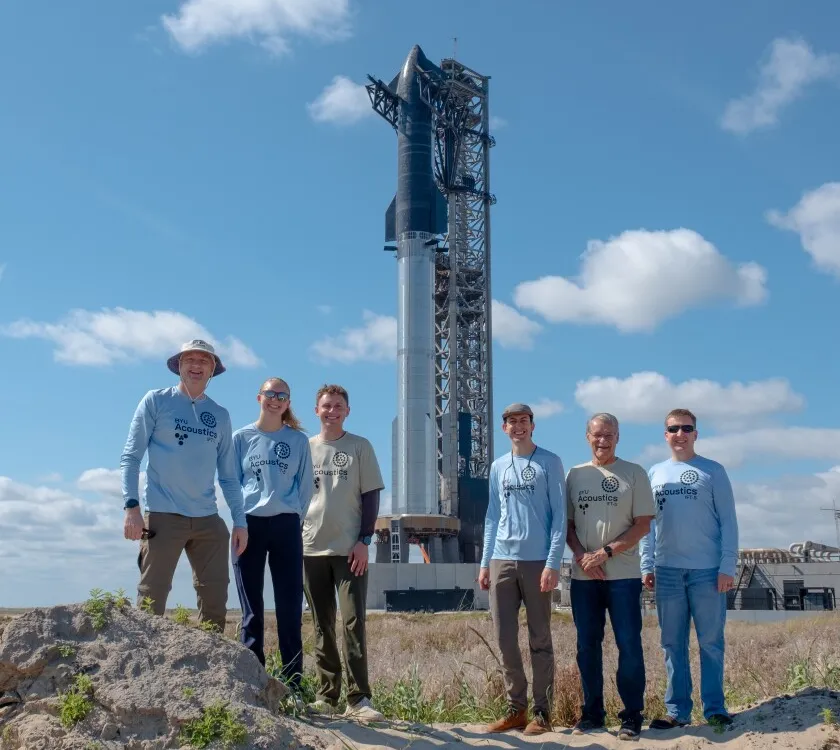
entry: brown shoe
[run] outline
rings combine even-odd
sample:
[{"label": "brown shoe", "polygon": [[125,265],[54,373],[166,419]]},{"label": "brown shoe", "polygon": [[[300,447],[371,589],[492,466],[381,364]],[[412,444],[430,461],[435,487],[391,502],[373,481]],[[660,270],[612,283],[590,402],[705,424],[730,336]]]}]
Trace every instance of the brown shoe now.
[{"label": "brown shoe", "polygon": [[503,718],[487,726],[485,730],[491,733],[505,732],[514,729],[524,729],[528,723],[526,709],[519,710],[511,706]]},{"label": "brown shoe", "polygon": [[537,735],[552,731],[552,727],[549,719],[547,715],[541,712],[536,712],[533,719],[526,727],[523,733],[526,735]]}]

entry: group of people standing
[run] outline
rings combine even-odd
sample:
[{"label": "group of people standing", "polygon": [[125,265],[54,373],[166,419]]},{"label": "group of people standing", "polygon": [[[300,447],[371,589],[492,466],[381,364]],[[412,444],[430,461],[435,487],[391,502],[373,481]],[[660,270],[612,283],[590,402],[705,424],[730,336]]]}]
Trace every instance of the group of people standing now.
[{"label": "group of people standing", "polygon": [[[641,733],[646,682],[642,643],[641,587],[654,591],[667,671],[666,717],[649,723],[653,730],[687,725],[693,711],[688,639],[692,620],[700,646],[702,711],[709,722],[731,723],[724,701],[723,669],[726,593],[733,585],[739,543],[733,492],[724,467],[695,453],[697,418],[686,409],[675,409],[665,417],[665,436],[672,456],[648,470],[616,456],[620,425],[613,415],[601,412],[588,419],[585,433],[593,458],[565,472],[560,456],[534,443],[534,411],[520,402],[503,410],[502,425],[512,449],[492,463],[478,585],[489,592],[491,613],[501,656],[509,708],[505,716],[487,727],[492,733],[522,728],[527,735],[551,731],[550,714],[555,671],[551,628],[552,592],[557,588],[565,545],[572,551],[571,605],[577,633],[577,657],[584,697],[581,718],[572,730],[580,735],[604,726],[602,642],[608,613],[619,652],[617,687],[623,706],[619,739],[635,739]],[[121,460],[126,539],[140,540],[138,602],[163,615],[180,555],[185,551],[192,569],[200,620],[225,629],[230,555],[242,613],[241,640],[265,666],[263,589],[266,564],[272,579],[283,680],[298,694],[303,670],[302,603],[306,597],[314,618],[317,695],[309,710],[335,714],[342,691],[342,666],[336,634],[337,607],[343,623],[341,646],[347,668],[347,715],[371,722],[384,718],[371,704],[365,626],[368,554],[384,482],[370,441],[343,429],[350,410],[348,391],[337,385],[323,385],[314,398],[321,431],[308,439],[292,409],[290,385],[278,377],[265,380],[256,396],[260,412],[255,422],[233,431],[229,413],[206,394],[207,384],[226,369],[210,344],[194,339],[166,361],[179,384],[147,392],[136,409]],[[519,611],[524,604],[533,674],[533,719],[528,720],[528,687],[518,642]],[[215,477],[232,517],[231,531],[217,513]],[[149,455],[141,511],[139,483],[140,464]]]},{"label": "group of people standing", "polygon": [[[726,593],[733,587],[738,555],[738,528],[732,486],[723,465],[696,454],[697,418],[689,409],[674,409],[665,416],[665,438],[672,456],[648,469],[616,456],[620,427],[615,415],[600,412],[588,419],[585,434],[593,458],[565,472],[560,457],[534,443],[534,413],[526,403],[508,405],[502,415],[503,429],[511,441],[511,451],[492,463],[479,584],[490,592],[490,605],[502,663],[509,707],[504,717],[488,726],[491,733],[520,729],[530,735],[551,731],[550,712],[554,679],[554,659],[551,626],[551,597],[558,580],[564,544],[572,553],[570,597],[577,638],[577,661],[583,692],[582,716],[571,731],[579,735],[605,727],[602,646],[608,613],[618,651],[617,688],[623,707],[618,739],[637,740],[642,730],[646,678],[642,638],[642,587],[654,592],[668,681],[664,701],[668,716],[650,722],[649,729],[662,730],[690,724],[693,706],[689,654],[690,627],[693,620],[700,651],[701,697],[705,719],[722,726],[732,722],[725,705],[723,682]],[[518,641],[520,605],[524,603],[533,676],[533,719],[528,720],[527,682]]]},{"label": "group of people standing", "polygon": [[[210,379],[226,371],[220,358],[209,343],[193,339],[166,361],[170,371],[180,377],[177,386],[148,391],[135,411],[121,460],[125,538],[140,540],[138,606],[146,604],[158,615],[163,615],[179,558],[184,551],[192,568],[200,619],[223,631],[226,623],[230,555],[242,614],[240,639],[265,666],[263,597],[266,564],[271,574],[283,678],[299,702],[303,669],[302,614],[304,595],[314,616],[317,699],[306,708],[322,714],[335,714],[342,691],[342,668],[336,632],[337,598],[343,625],[341,646],[347,668],[347,716],[373,722],[385,718],[372,706],[366,655],[365,610],[368,558],[383,482],[376,456],[369,440],[343,430],[350,409],[348,392],[340,385],[323,385],[315,396],[315,413],[320,422],[320,432],[308,439],[292,409],[290,385],[280,378],[266,379],[255,396],[260,410],[255,422],[233,431],[229,413],[205,393]],[[231,532],[217,511],[215,477],[232,516]],[[144,455],[148,456],[143,512],[140,507],[139,469]]]}]

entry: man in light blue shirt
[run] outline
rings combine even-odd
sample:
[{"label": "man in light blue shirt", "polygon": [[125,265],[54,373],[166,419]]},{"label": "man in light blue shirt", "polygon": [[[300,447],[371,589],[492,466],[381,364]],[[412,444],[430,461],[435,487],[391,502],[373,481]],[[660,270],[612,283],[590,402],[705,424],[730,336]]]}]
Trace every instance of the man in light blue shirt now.
[{"label": "man in light blue shirt", "polygon": [[[192,568],[200,619],[224,631],[229,580],[228,543],[230,539],[236,555],[242,554],[247,544],[246,520],[233,445],[229,412],[204,393],[211,378],[224,372],[225,368],[211,345],[201,340],[192,340],[166,361],[168,369],[180,378],[179,385],[147,392],[135,411],[120,462],[125,515],[124,535],[127,539],[142,540],[138,560],[141,576],[138,588],[138,607],[148,598],[152,600],[152,611],[162,616],[181,552],[185,550]],[[214,481],[217,471],[219,483],[231,513],[234,527],[231,534],[218,513]],[[142,498],[139,492],[139,473],[141,461],[148,451],[148,464]],[[140,508],[141,498],[145,507],[145,520]]]},{"label": "man in light blue shirt", "polygon": [[[550,731],[550,697],[554,679],[554,658],[550,625],[552,592],[557,586],[566,533],[565,475],[561,459],[555,454],[537,446],[532,439],[534,428],[533,412],[527,404],[517,403],[507,407],[502,414],[502,428],[511,440],[511,452],[495,460],[490,469],[488,507],[485,520],[483,552],[479,576],[480,588],[490,590],[490,605],[502,659],[505,684],[509,705],[505,716],[487,727],[491,733],[523,728],[525,734],[534,735]],[[519,609],[525,603],[533,677],[534,719],[529,723],[527,717],[527,684],[518,643]]]},{"label": "man in light blue shirt", "polygon": [[693,619],[700,650],[701,690],[704,717],[712,724],[725,725],[733,722],[726,709],[723,687],[726,608],[726,592],[733,587],[738,555],[738,527],[733,491],[726,471],[721,464],[696,454],[694,449],[697,433],[695,415],[686,409],[674,409],[665,419],[665,438],[671,450],[671,458],[652,467],[649,476],[656,503],[656,516],[649,533],[641,542],[643,584],[654,590],[668,677],[665,701],[668,717],[651,722],[650,729],[668,729],[690,723],[693,705],[689,655],[690,624]]}]

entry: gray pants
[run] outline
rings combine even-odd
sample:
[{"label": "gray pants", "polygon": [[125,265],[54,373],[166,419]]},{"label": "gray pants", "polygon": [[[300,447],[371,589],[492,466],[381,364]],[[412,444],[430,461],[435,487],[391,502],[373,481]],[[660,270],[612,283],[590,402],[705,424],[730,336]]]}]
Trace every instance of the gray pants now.
[{"label": "gray pants", "polygon": [[554,678],[554,659],[551,629],[551,592],[540,592],[540,578],[545,565],[545,561],[513,561],[492,559],[490,563],[490,604],[497,640],[501,653],[505,685],[510,704],[519,710],[527,708],[527,684],[518,639],[520,606],[524,602],[529,636],[529,647],[532,665],[534,707],[535,711],[550,712]]}]

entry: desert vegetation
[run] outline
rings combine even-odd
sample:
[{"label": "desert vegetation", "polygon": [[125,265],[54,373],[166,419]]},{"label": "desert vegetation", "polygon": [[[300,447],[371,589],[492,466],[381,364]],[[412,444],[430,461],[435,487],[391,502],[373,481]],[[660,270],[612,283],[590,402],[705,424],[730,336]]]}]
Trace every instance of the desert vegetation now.
[{"label": "desert vegetation", "polygon": [[[483,722],[499,716],[505,705],[502,675],[489,612],[413,615],[372,613],[368,617],[369,667],[376,705],[390,718],[424,722]],[[733,707],[745,707],[763,699],[794,692],[809,686],[840,690],[840,616],[828,614],[797,621],[759,625],[730,621],[727,626],[726,687],[728,703]],[[560,726],[570,726],[577,720],[582,696],[575,658],[576,636],[570,614],[559,612],[553,615],[553,636],[555,655],[555,689],[553,721]],[[666,678],[656,619],[647,616],[643,633],[647,679],[646,716],[649,720],[663,715]],[[605,699],[611,722],[615,722],[620,705],[614,677],[617,666],[617,650],[608,625],[604,643]],[[314,636],[310,614],[304,614],[305,689],[310,699],[314,694],[313,656]],[[280,666],[273,615],[268,615],[266,626],[268,668],[278,674]],[[699,698],[699,658],[696,639],[692,634],[691,653],[695,692],[695,719],[702,719]],[[519,639],[527,672],[530,676],[526,626],[523,612]],[[229,617],[226,635],[237,638],[238,618]]]}]

